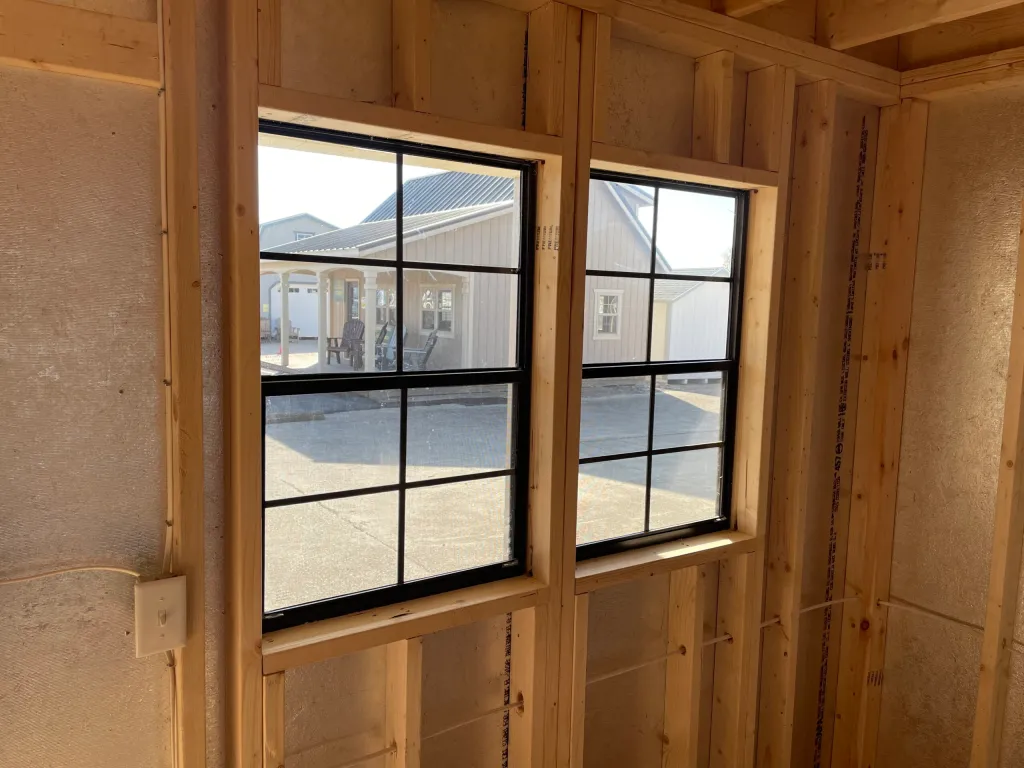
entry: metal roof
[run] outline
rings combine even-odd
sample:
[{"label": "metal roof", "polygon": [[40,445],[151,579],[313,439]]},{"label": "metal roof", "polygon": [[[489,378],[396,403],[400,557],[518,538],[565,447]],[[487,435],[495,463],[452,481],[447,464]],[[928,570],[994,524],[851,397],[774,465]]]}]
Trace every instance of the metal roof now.
[{"label": "metal roof", "polygon": [[[392,246],[396,238],[396,222],[391,219],[382,221],[366,222],[343,229],[333,231],[270,248],[266,252],[293,254],[307,254],[341,250],[369,251]],[[505,201],[486,205],[407,216],[403,217],[405,240],[409,240],[428,232],[462,223],[510,208],[512,203]]]},{"label": "metal roof", "polygon": [[[446,211],[512,200],[514,194],[515,178],[453,171],[408,180],[403,185],[403,216],[408,217],[431,212]],[[396,219],[396,195],[392,194],[365,218],[364,223]]]}]

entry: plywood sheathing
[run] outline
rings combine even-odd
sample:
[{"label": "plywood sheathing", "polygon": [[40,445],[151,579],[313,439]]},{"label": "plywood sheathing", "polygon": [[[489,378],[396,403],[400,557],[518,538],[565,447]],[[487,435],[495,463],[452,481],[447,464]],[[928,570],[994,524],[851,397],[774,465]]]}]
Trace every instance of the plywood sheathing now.
[{"label": "plywood sheathing", "polygon": [[431,61],[430,67],[432,111],[436,114],[468,121],[512,128],[522,128],[524,124],[525,66],[528,14],[477,0],[434,0],[432,22]]},{"label": "plywood sheathing", "polygon": [[[285,757],[288,768],[328,768],[377,751],[385,747],[385,665],[386,647],[382,647],[290,670],[285,674]],[[365,763],[372,768],[384,768],[384,757]]]},{"label": "plywood sheathing", "polygon": [[683,55],[612,36],[610,48],[609,65],[606,70],[605,134],[600,140],[613,144],[653,152],[686,156],[690,155],[693,104],[694,60]]},{"label": "plywood sheathing", "polygon": [[[0,189],[3,322],[0,326],[0,366],[9,403],[0,417],[3,509],[0,560],[3,576],[95,563],[117,563],[155,576],[162,569],[165,493],[163,430],[163,288],[160,244],[159,145],[156,100],[153,90],[65,75],[1,67],[0,72]],[[0,720],[0,763],[5,765],[74,764],[88,768],[120,764],[167,765],[170,747],[169,673],[164,657],[134,659],[131,577],[97,572],[5,587],[0,612],[1,665],[5,671],[5,714]]]},{"label": "plywood sheathing", "polygon": [[389,106],[392,102],[392,0],[278,0],[280,4],[280,86]]},{"label": "plywood sheathing", "polygon": [[[638,670],[587,685],[583,767],[588,768],[610,768],[623,765],[651,766],[660,765],[663,745],[666,663],[662,661]],[[669,603],[669,576],[661,575],[600,590],[591,595],[587,648],[587,677],[592,678],[665,655],[667,641],[667,611]]]},{"label": "plywood sheathing", "polygon": [[[929,126],[917,273],[914,293],[891,585],[893,595],[976,625],[983,624],[1003,410],[1012,300],[1016,266],[1024,140],[1012,127],[1024,116],[1024,91],[1020,88],[933,104]],[[910,636],[902,643],[896,630],[890,630],[885,666],[878,753],[908,768],[967,764],[977,684],[976,664],[980,633],[958,628],[943,629],[941,620],[918,616],[899,619]],[[1020,725],[1020,713],[1009,718],[1005,742]],[[890,626],[900,618],[900,609],[889,609]]]}]

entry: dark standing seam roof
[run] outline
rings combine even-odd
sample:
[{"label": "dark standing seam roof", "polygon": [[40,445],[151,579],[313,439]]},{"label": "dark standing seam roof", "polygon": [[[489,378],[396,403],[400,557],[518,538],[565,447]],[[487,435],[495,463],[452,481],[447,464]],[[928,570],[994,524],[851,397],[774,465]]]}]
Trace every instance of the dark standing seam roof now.
[{"label": "dark standing seam roof", "polygon": [[[403,184],[403,212],[406,217],[512,200],[514,195],[515,178],[451,171],[409,180]],[[396,219],[396,196],[392,195],[364,219],[363,224]]]},{"label": "dark standing seam roof", "polygon": [[[370,250],[389,246],[395,242],[396,229],[394,219],[385,221],[364,223],[291,242],[268,249],[264,252],[299,254],[331,250],[362,249]],[[430,231],[471,221],[485,215],[511,209],[511,202],[505,202],[468,208],[404,217],[404,231],[406,240]]]}]

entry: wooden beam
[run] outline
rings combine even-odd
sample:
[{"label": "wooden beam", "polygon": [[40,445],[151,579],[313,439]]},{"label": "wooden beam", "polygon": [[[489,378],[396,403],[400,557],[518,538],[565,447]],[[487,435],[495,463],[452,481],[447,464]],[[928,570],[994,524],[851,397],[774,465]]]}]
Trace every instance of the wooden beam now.
[{"label": "wooden beam", "polygon": [[540,173],[537,240],[535,262],[535,310],[531,429],[531,517],[530,540],[533,574],[551,588],[546,615],[539,623],[537,658],[544,658],[545,669],[537,706],[543,708],[543,766],[564,766],[568,764],[572,678],[575,535],[575,492],[577,475],[579,402],[582,367],[578,348],[582,339],[582,322],[575,323],[575,291],[583,286],[591,140],[592,134],[597,18],[570,8],[567,12],[563,54],[564,70],[560,156],[555,162],[545,162]]},{"label": "wooden beam", "polygon": [[526,130],[559,137],[562,132],[565,79],[566,31],[568,7],[562,2],[549,2],[529,14],[528,41],[528,63],[526,99]]},{"label": "wooden beam", "polygon": [[1011,334],[999,469],[998,475],[993,540],[984,637],[982,645],[979,684],[971,753],[971,768],[995,768],[999,765],[1010,678],[1012,649],[1017,610],[1024,538],[1024,507],[1021,496],[1024,479],[1024,319],[1024,206],[1022,206],[1018,264]]},{"label": "wooden beam", "polygon": [[1012,86],[1024,81],[1024,47],[1018,47],[994,53],[907,71],[902,76],[901,94],[906,98],[916,98],[926,100],[934,100],[1003,87]]},{"label": "wooden beam", "polygon": [[168,503],[172,541],[171,572],[186,576],[186,643],[175,652],[177,768],[202,768],[206,763],[205,562],[205,497],[203,463],[203,362],[199,353],[203,341],[201,270],[199,248],[199,206],[196,29],[196,3],[192,0],[161,4],[162,64],[163,86],[159,92],[163,184],[162,195],[164,273],[166,297],[165,400],[168,484]]},{"label": "wooden beam", "polygon": [[532,132],[468,122],[461,120],[290,89],[263,85],[259,89],[259,117],[344,131],[369,132],[376,136],[438,144],[457,149],[500,153],[507,156],[533,160],[544,160],[558,156],[560,143],[552,137]]},{"label": "wooden beam", "polygon": [[389,643],[386,652],[386,702],[385,739],[388,745],[394,745],[395,750],[386,757],[387,768],[419,768],[421,763],[422,719],[423,639],[419,637]]},{"label": "wooden beam", "polygon": [[905,71],[977,56],[981,56],[1024,45],[1024,3],[1002,9],[898,36],[898,54],[897,69]]},{"label": "wooden beam", "polygon": [[784,0],[713,0],[712,5],[712,9],[716,12],[725,14],[737,18],[749,15],[773,6],[780,4]]},{"label": "wooden beam", "polygon": [[1020,0],[902,0],[898,3],[887,0],[820,0],[818,8],[818,43],[839,50],[843,50],[885,38],[1015,5]]},{"label": "wooden beam", "polygon": [[538,697],[544,685],[545,660],[538,657],[538,652],[544,649],[542,638],[546,638],[546,628],[538,625],[547,619],[547,606],[512,613],[512,633],[510,679],[510,701],[523,700],[523,708],[510,711],[508,753],[510,765],[525,768],[541,768],[543,756],[544,709],[538,705]]},{"label": "wooden beam", "polygon": [[736,72],[735,54],[727,51],[720,51],[696,59],[695,70],[692,139],[693,143],[692,154],[695,159],[710,160],[715,162],[740,164],[742,149],[738,142],[734,142],[734,121],[737,117],[742,120],[742,103],[736,115],[737,95],[741,78],[743,82],[745,102],[745,75]]},{"label": "wooden beam", "polygon": [[584,756],[588,655],[589,609],[589,594],[575,596],[573,618],[573,652],[571,662],[571,726],[570,730],[571,748],[568,756],[568,768],[584,768]]},{"label": "wooden beam", "polygon": [[880,106],[898,102],[899,73],[894,70],[767,29],[677,0],[567,0],[568,4],[610,16],[615,24],[616,35],[658,48],[674,51],[695,59],[721,50],[736,53],[738,66],[746,72],[776,64],[795,69],[803,83],[829,78],[840,84],[840,90],[865,102]]},{"label": "wooden beam", "polygon": [[608,118],[612,65],[612,19],[605,15],[599,15],[597,27],[597,42],[595,68],[594,124],[593,137],[595,142],[603,142],[608,140]]},{"label": "wooden beam", "polygon": [[545,603],[548,590],[531,577],[519,577],[440,594],[269,633],[263,637],[263,671],[269,674],[417,636],[428,634],[482,620],[500,614],[528,609]]},{"label": "wooden beam", "polygon": [[824,300],[827,267],[832,261],[829,246],[829,215],[833,176],[832,168],[837,122],[837,90],[834,82],[825,81],[800,87],[795,126],[800,141],[794,152],[791,196],[793,213],[790,220],[786,272],[786,302],[783,315],[771,509],[768,527],[765,617],[780,617],[780,623],[765,629],[763,642],[762,685],[758,726],[758,765],[792,765],[792,756],[799,646],[799,629],[807,514],[821,447],[822,430],[832,434],[834,427],[819,418],[824,414],[818,404],[831,390],[821,378],[822,345],[833,340],[825,338],[823,316],[833,302]]},{"label": "wooden beam", "polygon": [[159,24],[34,0],[0,0],[0,63],[40,70],[87,76],[157,88],[161,83],[160,42],[161,28]]},{"label": "wooden beam", "polygon": [[431,101],[431,0],[393,0],[392,10],[393,30],[393,56],[392,69],[393,103],[398,108],[429,113]]},{"label": "wooden beam", "polygon": [[779,171],[783,137],[779,134],[785,123],[783,112],[786,107],[786,70],[778,65],[750,72],[748,76],[747,100],[744,118],[745,125],[742,158],[742,166],[775,172]]},{"label": "wooden beam", "polygon": [[886,611],[877,602],[888,598],[907,362],[927,122],[927,104],[909,99],[897,106],[883,109],[881,115],[870,254],[884,254],[881,269],[868,270],[853,475],[845,597],[859,599],[844,605],[832,768],[873,766],[881,701],[880,680],[885,651]]},{"label": "wooden beam", "polygon": [[734,557],[720,563],[717,633],[732,635],[732,643],[716,645],[710,759],[712,766],[752,766],[754,758],[754,728],[756,724],[764,570],[764,539],[769,511],[780,320],[786,233],[789,205],[795,93],[795,71],[785,71],[783,105],[778,114],[780,124],[772,130],[779,136],[779,187],[759,190],[750,199],[744,293],[744,324],[742,329],[732,512],[737,531],[756,537],[759,546],[751,554]]},{"label": "wooden beam", "polygon": [[646,547],[581,562],[576,565],[576,594],[583,594],[626,582],[713,562],[740,554],[754,552],[758,545],[757,537],[735,531],[725,531]]},{"label": "wooden beam", "polygon": [[257,151],[258,137],[258,53],[257,8],[255,0],[231,0],[227,7],[228,49],[225,57],[228,111],[227,204],[224,216],[227,243],[225,275],[227,362],[225,380],[226,475],[227,625],[227,764],[233,768],[259,768],[262,763],[262,681],[261,654],[263,597],[262,590],[262,487],[259,311]]},{"label": "wooden beam", "polygon": [[700,725],[701,678],[705,605],[704,575],[699,565],[672,572],[670,579],[668,629],[666,653],[673,654],[667,658],[665,693],[663,768],[695,768],[698,764],[698,748]]},{"label": "wooden beam", "polygon": [[645,175],[653,175],[667,179],[717,185],[738,189],[757,189],[777,186],[779,182],[779,173],[700,159],[644,151],[600,143],[593,143],[593,168]]},{"label": "wooden beam", "polygon": [[263,768],[285,768],[285,673],[276,673],[263,677]]},{"label": "wooden beam", "polygon": [[281,0],[258,0],[258,18],[257,22],[258,32],[258,60],[259,82],[263,84],[278,86],[282,85]]}]

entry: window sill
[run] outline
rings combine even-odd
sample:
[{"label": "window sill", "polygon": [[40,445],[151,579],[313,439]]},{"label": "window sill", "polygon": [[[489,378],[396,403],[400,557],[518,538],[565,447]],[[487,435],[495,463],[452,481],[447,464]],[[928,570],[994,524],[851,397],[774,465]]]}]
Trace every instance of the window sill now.
[{"label": "window sill", "polygon": [[377,646],[474,622],[496,615],[534,607],[545,602],[548,590],[535,578],[522,576],[387,606],[367,611],[277,631],[262,636],[263,674],[270,674]]},{"label": "window sill", "polygon": [[576,565],[575,591],[577,595],[636,579],[668,572],[691,566],[704,564],[736,555],[754,552],[757,546],[757,536],[735,531],[722,531],[587,560]]}]

